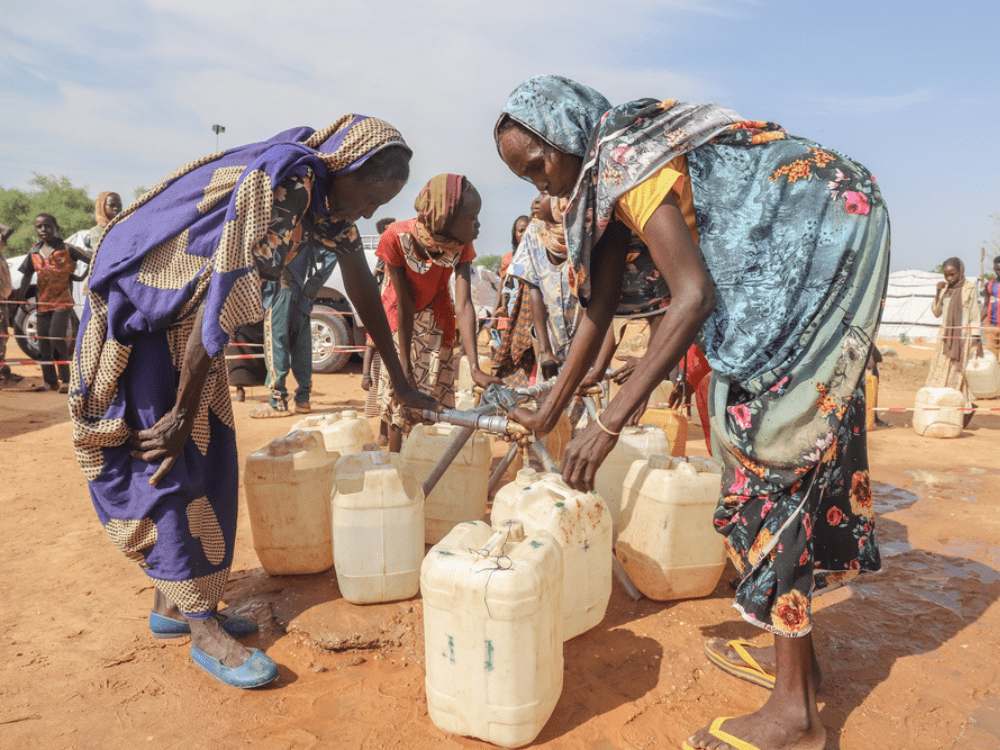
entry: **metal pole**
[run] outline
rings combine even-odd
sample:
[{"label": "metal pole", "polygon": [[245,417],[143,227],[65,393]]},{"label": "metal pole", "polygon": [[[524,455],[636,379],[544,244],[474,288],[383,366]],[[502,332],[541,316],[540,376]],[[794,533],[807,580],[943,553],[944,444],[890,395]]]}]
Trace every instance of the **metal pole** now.
[{"label": "metal pole", "polygon": [[463,427],[454,435],[451,443],[423,484],[423,491],[426,499],[454,460],[462,450],[468,440],[475,431],[475,427]]}]

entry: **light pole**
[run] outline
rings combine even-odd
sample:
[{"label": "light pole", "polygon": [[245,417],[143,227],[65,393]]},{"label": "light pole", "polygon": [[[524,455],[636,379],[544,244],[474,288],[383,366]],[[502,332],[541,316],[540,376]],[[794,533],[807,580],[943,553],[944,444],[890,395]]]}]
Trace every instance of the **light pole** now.
[{"label": "light pole", "polygon": [[216,151],[220,150],[219,149],[219,133],[225,133],[225,127],[217,124],[212,125],[212,131],[216,134]]}]

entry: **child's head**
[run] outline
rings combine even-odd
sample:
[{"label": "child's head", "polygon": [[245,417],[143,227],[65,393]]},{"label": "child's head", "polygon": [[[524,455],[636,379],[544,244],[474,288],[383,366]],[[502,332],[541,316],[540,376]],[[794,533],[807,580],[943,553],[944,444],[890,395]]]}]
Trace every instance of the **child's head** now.
[{"label": "child's head", "polygon": [[391,217],[386,217],[381,219],[376,222],[376,230],[379,235],[385,232],[388,226],[396,222],[396,219]]},{"label": "child's head", "polygon": [[482,205],[482,199],[475,187],[463,176],[460,202],[452,215],[446,229],[446,234],[464,245],[472,242],[478,237],[480,228],[479,215]]},{"label": "child's head", "polygon": [[530,217],[521,214],[515,221],[512,227],[512,248],[516,251],[530,223]]},{"label": "child's head", "polygon": [[993,259],[994,275],[998,278],[1000,278],[1000,254]]},{"label": "child's head", "polygon": [[34,227],[37,235],[42,242],[46,243],[59,238],[60,230],[57,221],[53,215],[46,213],[41,213],[36,216],[34,222]]},{"label": "child's head", "polygon": [[536,197],[532,204],[532,216],[548,223],[553,223],[554,219],[551,208],[551,198],[548,194],[543,192]]}]

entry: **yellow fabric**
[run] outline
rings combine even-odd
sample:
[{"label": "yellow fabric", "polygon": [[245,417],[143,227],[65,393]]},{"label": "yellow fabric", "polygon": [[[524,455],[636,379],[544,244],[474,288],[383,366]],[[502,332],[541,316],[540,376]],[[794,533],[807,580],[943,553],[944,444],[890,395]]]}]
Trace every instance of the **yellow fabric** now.
[{"label": "yellow fabric", "polygon": [[678,203],[686,224],[696,245],[699,241],[692,193],[686,157],[682,155],[673,159],[652,176],[619,198],[615,207],[616,217],[622,221],[645,242],[644,227],[655,210],[661,205],[671,191]]}]

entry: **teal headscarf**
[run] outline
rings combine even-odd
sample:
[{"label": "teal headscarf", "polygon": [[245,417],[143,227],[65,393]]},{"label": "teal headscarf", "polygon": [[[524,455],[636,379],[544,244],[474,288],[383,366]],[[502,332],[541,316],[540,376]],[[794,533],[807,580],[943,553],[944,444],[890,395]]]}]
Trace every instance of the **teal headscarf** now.
[{"label": "teal headscarf", "polygon": [[515,89],[510,96],[494,129],[494,136],[499,150],[498,129],[502,121],[508,117],[524,126],[558,150],[575,156],[584,157],[591,134],[605,112],[611,109],[611,103],[601,94],[592,88],[561,76],[549,75],[538,75],[527,80]]}]

